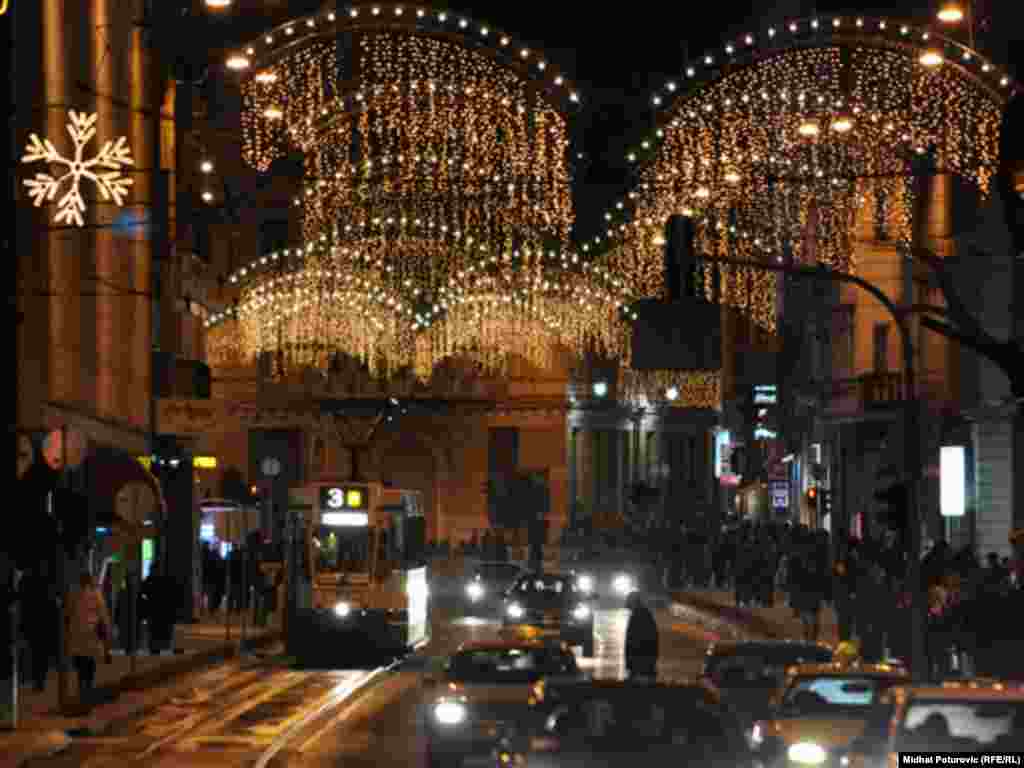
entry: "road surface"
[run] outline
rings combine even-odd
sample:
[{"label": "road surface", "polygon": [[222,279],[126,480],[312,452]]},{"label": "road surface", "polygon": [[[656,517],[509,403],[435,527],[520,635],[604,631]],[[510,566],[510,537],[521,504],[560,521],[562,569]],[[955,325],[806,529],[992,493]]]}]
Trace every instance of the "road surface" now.
[{"label": "road surface", "polygon": [[[140,716],[116,725],[102,737],[75,740],[71,748],[59,756],[33,762],[31,768],[127,768],[132,765],[148,768],[203,766],[262,768],[400,768],[425,764],[419,717],[422,710],[421,672],[414,663],[383,670],[298,671],[271,661],[245,669],[233,663],[196,677],[186,692]],[[696,676],[705,646],[698,636],[664,609],[657,610],[661,634],[660,678],[684,679]],[[499,624],[493,619],[463,615],[450,601],[439,600],[434,612],[431,643],[421,652],[429,656],[443,656],[465,641],[496,636]],[[611,608],[596,611],[596,658],[579,660],[580,667],[599,678],[620,678],[623,673],[623,646],[627,611]]]}]

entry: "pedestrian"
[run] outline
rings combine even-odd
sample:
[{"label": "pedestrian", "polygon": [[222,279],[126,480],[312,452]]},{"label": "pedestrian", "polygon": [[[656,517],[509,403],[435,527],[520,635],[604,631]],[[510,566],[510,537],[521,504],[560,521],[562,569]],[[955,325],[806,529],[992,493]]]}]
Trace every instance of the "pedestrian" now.
[{"label": "pedestrian", "polygon": [[59,605],[55,593],[56,580],[51,578],[48,567],[49,561],[41,560],[36,567],[24,574],[19,587],[21,614],[21,629],[30,654],[31,678],[36,692],[44,692],[52,660],[57,658],[57,640],[61,617]]},{"label": "pedestrian", "polygon": [[79,692],[81,705],[88,707],[94,703],[94,690],[98,657],[110,661],[110,641],[112,626],[108,610],[102,595],[90,573],[83,571],[80,577],[78,588],[70,595],[66,606],[65,623],[68,641],[68,651],[79,678]]},{"label": "pedestrian", "polygon": [[149,574],[142,585],[143,600],[141,604],[145,606],[145,620],[148,626],[148,638],[150,652],[155,655],[162,651],[172,649],[174,630],[174,604],[175,596],[172,584],[167,576],[163,574],[159,561],[154,561]]},{"label": "pedestrian", "polygon": [[626,630],[625,647],[625,662],[628,679],[656,678],[659,643],[657,624],[651,611],[642,600],[639,592],[632,592],[627,599],[626,607],[630,612]]}]

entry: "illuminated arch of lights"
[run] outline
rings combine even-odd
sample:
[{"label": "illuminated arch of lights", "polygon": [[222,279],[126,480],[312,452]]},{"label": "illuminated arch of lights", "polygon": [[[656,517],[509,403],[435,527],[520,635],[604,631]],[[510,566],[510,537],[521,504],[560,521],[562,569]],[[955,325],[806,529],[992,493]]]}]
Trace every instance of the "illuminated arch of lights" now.
[{"label": "illuminated arch of lights", "polygon": [[[626,276],[633,296],[655,296],[663,293],[663,232],[666,219],[675,212],[692,216],[697,224],[697,246],[701,252],[756,262],[789,254],[799,261],[807,257],[841,271],[855,271],[854,228],[865,215],[886,221],[893,240],[907,242],[912,230],[913,193],[910,159],[933,151],[937,172],[950,172],[970,181],[986,196],[998,166],[1001,112],[1018,85],[978,53],[927,30],[878,18],[822,17],[795,21],[726,44],[720,52],[708,53],[651,97],[658,111],[656,133],[627,155],[640,171],[640,184],[605,217],[606,230],[582,246],[608,268]],[[719,270],[722,301],[745,310],[763,328],[774,330],[776,276],[757,269],[706,266],[703,286],[710,294],[713,270]],[[803,251],[813,243],[813,256]]]},{"label": "illuminated arch of lights", "polygon": [[[579,101],[578,91],[540,55],[486,24],[445,12],[401,4],[374,4],[327,12],[286,24],[228,57],[227,65],[243,74],[243,158],[258,170],[268,170],[275,159],[295,150],[304,153],[306,180],[296,200],[307,245],[288,254],[265,257],[231,278],[241,289],[237,308],[210,321],[212,344],[224,358],[250,360],[271,354],[285,366],[323,366],[338,353],[358,358],[380,377],[411,367],[424,379],[440,360],[467,356],[487,371],[500,372],[514,356],[543,367],[556,347],[617,349],[621,344],[621,286],[599,278],[575,256],[562,255],[573,222],[566,113]],[[352,308],[359,322],[336,318],[341,304]]]}]

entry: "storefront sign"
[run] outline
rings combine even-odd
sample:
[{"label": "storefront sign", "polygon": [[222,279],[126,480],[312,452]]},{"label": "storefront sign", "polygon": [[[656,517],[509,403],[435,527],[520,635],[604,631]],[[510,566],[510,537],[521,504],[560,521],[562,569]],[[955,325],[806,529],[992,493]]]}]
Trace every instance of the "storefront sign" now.
[{"label": "storefront sign", "polygon": [[216,469],[218,465],[217,458],[213,456],[195,456],[193,459],[193,468],[198,469]]},{"label": "storefront sign", "polygon": [[157,402],[157,422],[160,433],[184,436],[203,436],[211,433],[239,431],[250,428],[290,428],[312,426],[314,414],[311,409],[283,409],[261,408],[253,404],[210,400],[174,399],[164,398]]},{"label": "storefront sign", "polygon": [[776,481],[771,484],[771,505],[774,510],[788,510],[790,501],[790,487],[788,481]]},{"label": "storefront sign", "polygon": [[731,456],[732,452],[731,437],[728,431],[723,430],[716,433],[715,448],[715,474],[716,478],[721,478],[726,474],[731,474]]},{"label": "storefront sign", "polygon": [[966,452],[964,446],[942,446],[940,450],[940,509],[942,517],[962,517],[965,513],[966,470]]}]

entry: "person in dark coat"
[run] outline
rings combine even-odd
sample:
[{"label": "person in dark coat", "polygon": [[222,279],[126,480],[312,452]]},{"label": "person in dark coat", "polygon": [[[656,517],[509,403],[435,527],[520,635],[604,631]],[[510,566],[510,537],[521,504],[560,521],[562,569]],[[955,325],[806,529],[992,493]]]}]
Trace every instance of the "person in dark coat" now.
[{"label": "person in dark coat", "polygon": [[56,660],[58,651],[57,640],[60,627],[61,612],[55,593],[55,583],[46,571],[46,561],[41,561],[38,569],[25,573],[20,584],[21,628],[31,656],[31,676],[36,692],[44,692],[52,661]]},{"label": "person in dark coat", "polygon": [[142,600],[141,605],[145,607],[145,619],[149,628],[148,636],[150,652],[155,654],[172,648],[175,618],[175,596],[172,583],[168,577],[162,573],[160,563],[155,561],[152,565],[150,572],[141,587]]},{"label": "person in dark coat", "polygon": [[625,660],[627,675],[630,679],[645,677],[656,678],[659,643],[657,624],[652,612],[643,602],[638,592],[633,592],[627,599],[626,606],[630,613],[626,629],[625,648]]}]

